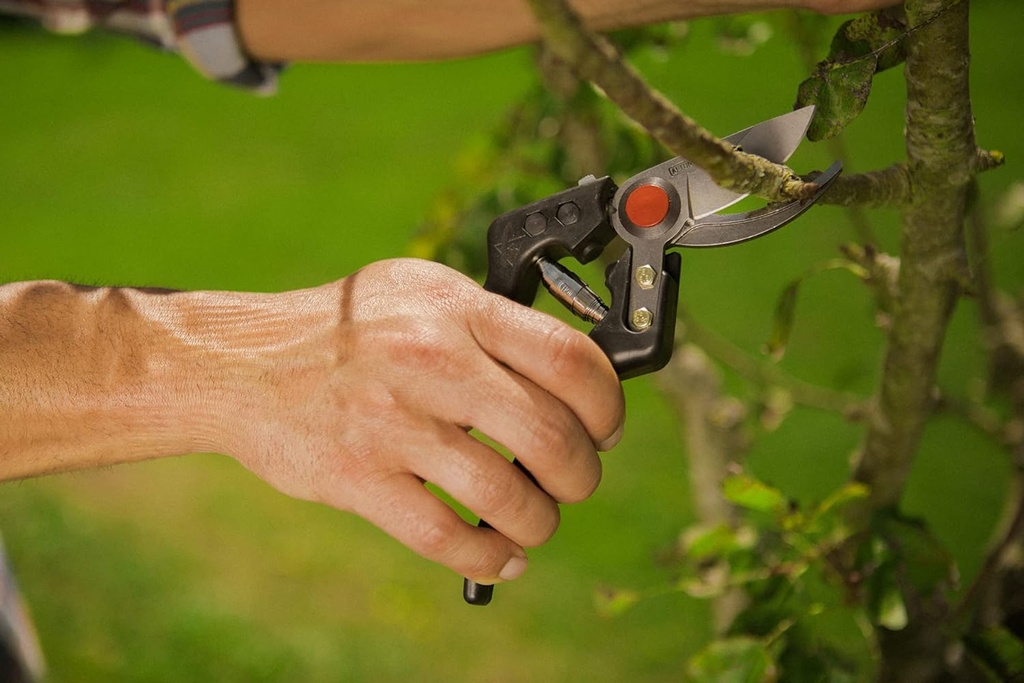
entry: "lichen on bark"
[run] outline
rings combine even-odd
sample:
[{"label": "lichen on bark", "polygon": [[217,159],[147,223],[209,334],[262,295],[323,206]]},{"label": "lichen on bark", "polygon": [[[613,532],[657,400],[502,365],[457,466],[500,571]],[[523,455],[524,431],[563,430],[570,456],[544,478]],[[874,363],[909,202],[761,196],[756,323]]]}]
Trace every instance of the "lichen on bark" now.
[{"label": "lichen on bark", "polygon": [[903,210],[899,293],[892,319],[881,382],[865,441],[856,466],[855,477],[872,488],[871,506],[876,509],[898,503],[924,426],[935,405],[935,375],[949,319],[960,292],[960,283],[967,266],[963,229],[968,187],[975,171],[976,149],[969,93],[968,0],[909,0],[906,10],[913,26],[943,12],[941,16],[908,37],[906,70],[907,90],[906,134],[907,164],[913,199]]}]

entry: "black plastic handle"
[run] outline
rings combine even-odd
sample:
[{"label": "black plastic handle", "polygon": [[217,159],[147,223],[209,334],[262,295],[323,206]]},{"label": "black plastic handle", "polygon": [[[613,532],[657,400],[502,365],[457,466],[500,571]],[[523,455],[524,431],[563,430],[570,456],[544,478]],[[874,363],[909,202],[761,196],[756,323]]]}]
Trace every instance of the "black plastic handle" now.
[{"label": "black plastic handle", "polygon": [[[537,263],[542,257],[553,261],[572,255],[579,263],[588,263],[597,257],[616,235],[608,217],[608,207],[618,187],[609,177],[593,180],[498,217],[488,230],[488,272],[485,288],[525,305],[533,304],[540,281]],[[625,379],[661,369],[671,357],[675,327],[680,263],[678,254],[665,254],[663,273],[656,279],[659,305],[651,326],[642,332],[635,331],[628,322],[629,291],[632,266],[632,248],[627,248],[624,254],[606,270],[606,283],[613,300],[608,313],[589,334],[609,358],[620,378]],[[482,606],[490,604],[495,586],[464,579],[463,598],[467,604]],[[517,460],[513,462],[528,476],[533,477]],[[493,528],[481,519],[479,527]]]},{"label": "black plastic handle", "polygon": [[608,314],[591,331],[589,335],[609,358],[620,379],[624,380],[657,371],[668,363],[673,351],[678,299],[681,258],[677,253],[664,254],[663,272],[656,280],[658,306],[652,318],[650,327],[641,332],[634,330],[629,321],[629,290],[633,269],[631,248],[627,250],[617,261],[609,266],[606,272],[606,286],[613,296]]},{"label": "black plastic handle", "polygon": [[595,259],[616,235],[608,217],[608,207],[618,187],[609,177],[595,179],[502,215],[493,222],[488,231],[488,269],[485,288],[524,305],[532,305],[541,278],[535,265],[541,257],[554,261],[571,255],[580,263],[587,263]]},{"label": "black plastic handle", "polygon": [[[468,604],[478,606],[485,606],[489,604],[493,597],[494,585],[478,583],[465,577],[463,585],[463,599]],[[480,519],[477,525],[481,528],[492,528],[486,520]]]},{"label": "black plastic handle", "polygon": [[[493,595],[494,585],[477,583],[465,577],[463,585],[463,599],[467,604],[479,606],[485,606],[491,602]],[[511,462],[535,484],[538,483],[530,471],[518,460],[514,460]],[[491,529],[493,528],[485,519],[480,519],[478,523],[478,527]]]}]

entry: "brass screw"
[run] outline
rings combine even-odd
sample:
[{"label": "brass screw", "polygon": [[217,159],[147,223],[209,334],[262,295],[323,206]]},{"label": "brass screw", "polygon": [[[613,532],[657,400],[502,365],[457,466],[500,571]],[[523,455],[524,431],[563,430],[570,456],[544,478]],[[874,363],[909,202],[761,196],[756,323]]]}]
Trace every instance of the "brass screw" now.
[{"label": "brass screw", "polygon": [[633,311],[631,319],[634,329],[641,331],[647,330],[652,324],[653,320],[653,316],[650,310],[645,307],[643,307]]},{"label": "brass screw", "polygon": [[655,270],[649,265],[645,264],[637,268],[635,276],[638,284],[642,289],[647,290],[652,289],[654,286],[656,275]]}]

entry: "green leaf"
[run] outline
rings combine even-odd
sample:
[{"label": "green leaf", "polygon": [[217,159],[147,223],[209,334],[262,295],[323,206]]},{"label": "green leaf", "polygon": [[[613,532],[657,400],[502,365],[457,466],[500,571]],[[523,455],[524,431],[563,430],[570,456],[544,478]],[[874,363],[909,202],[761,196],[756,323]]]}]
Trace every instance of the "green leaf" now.
[{"label": "green leaf", "polygon": [[619,589],[608,587],[600,587],[595,594],[595,607],[600,616],[606,618],[615,618],[627,613],[640,599],[640,595],[636,591]]},{"label": "green leaf", "polygon": [[776,361],[781,360],[785,352],[794,323],[797,298],[802,278],[791,283],[784,289],[777,302],[773,318],[772,333],[766,345],[766,352]]},{"label": "green leaf", "polygon": [[724,562],[719,562],[708,567],[702,569],[697,577],[681,580],[676,587],[693,598],[702,599],[714,598],[724,594],[729,588],[732,582],[742,583],[732,575],[730,566]]},{"label": "green leaf", "polygon": [[871,274],[862,266],[848,259],[842,258],[828,260],[816,265],[788,284],[779,297],[773,318],[773,327],[772,332],[764,350],[776,361],[780,361],[785,352],[795,320],[796,303],[800,288],[805,281],[821,273],[832,270],[846,270],[862,280],[867,280]]},{"label": "green leaf", "polygon": [[827,58],[817,65],[813,74],[799,86],[797,101],[798,106],[816,105],[815,115],[808,132],[808,139],[816,141],[836,136],[862,111],[868,100],[874,75],[899,64],[905,59],[904,37],[908,34],[904,17],[900,9],[889,9],[860,16],[843,24],[834,36]]},{"label": "green leaf", "polygon": [[865,484],[858,482],[848,482],[830,495],[817,506],[814,515],[817,516],[838,512],[851,503],[861,500],[866,499],[870,493],[870,489]]},{"label": "green leaf", "polygon": [[751,547],[756,539],[756,534],[748,527],[734,529],[725,523],[713,525],[693,525],[686,530],[683,535],[683,551],[688,559],[698,562],[726,555],[735,551]]},{"label": "green leaf", "polygon": [[922,596],[930,596],[954,587],[957,582],[957,571],[953,558],[922,522],[913,519],[892,517],[884,525],[884,532],[887,541],[898,561],[903,574],[915,591]]},{"label": "green leaf", "polygon": [[991,628],[980,633],[968,634],[964,640],[968,652],[994,674],[996,680],[1005,681],[1019,681],[1024,674],[1024,643],[1008,630],[1003,628]]},{"label": "green leaf", "polygon": [[788,510],[789,502],[782,492],[747,475],[735,475],[726,478],[723,483],[723,495],[731,502],[741,507],[753,510],[778,514],[783,514]]},{"label": "green leaf", "polygon": [[845,511],[853,503],[867,498],[869,494],[869,488],[860,482],[851,482],[844,485],[835,491],[813,509],[808,518],[805,528],[805,533],[812,538],[825,540],[830,543],[836,543],[841,538],[847,537],[849,533]]},{"label": "green leaf", "polygon": [[878,66],[877,57],[870,55],[853,61],[835,64],[830,62],[798,87],[797,107],[813,105],[817,108],[807,134],[809,140],[818,141],[834,137],[859,115],[866,105],[871,90],[872,80]]},{"label": "green leaf", "polygon": [[688,663],[687,669],[688,679],[694,683],[766,683],[777,680],[776,666],[765,643],[760,640],[741,636],[715,641],[692,657]]},{"label": "green leaf", "polygon": [[905,61],[905,49],[903,40],[908,34],[904,13],[898,9],[890,9],[861,15],[841,25],[834,38],[830,50],[830,60],[850,60],[870,54],[878,56],[878,72],[895,67]]},{"label": "green leaf", "polygon": [[875,618],[876,623],[892,631],[899,631],[906,627],[908,620],[906,605],[898,588],[894,585],[889,585],[882,595],[877,607]]}]

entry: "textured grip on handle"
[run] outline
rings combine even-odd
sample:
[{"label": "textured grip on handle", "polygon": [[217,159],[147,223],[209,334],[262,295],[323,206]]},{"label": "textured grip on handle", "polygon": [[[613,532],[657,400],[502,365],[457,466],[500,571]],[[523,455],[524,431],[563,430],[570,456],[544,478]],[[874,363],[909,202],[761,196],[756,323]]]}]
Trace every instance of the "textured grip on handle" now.
[{"label": "textured grip on handle", "polygon": [[[618,187],[610,177],[596,179],[592,177],[575,187],[499,216],[488,229],[488,270],[485,289],[527,306],[532,303],[541,280],[537,262],[543,258],[554,262],[569,255],[584,264],[594,260],[616,235],[608,217],[608,207]],[[484,606],[490,603],[495,587],[464,579],[463,598],[468,604]],[[534,477],[517,459],[514,464],[536,484]],[[480,520],[479,527],[491,528],[486,521]]]}]

